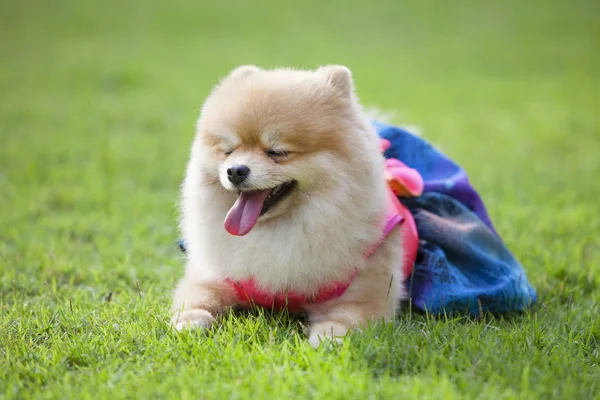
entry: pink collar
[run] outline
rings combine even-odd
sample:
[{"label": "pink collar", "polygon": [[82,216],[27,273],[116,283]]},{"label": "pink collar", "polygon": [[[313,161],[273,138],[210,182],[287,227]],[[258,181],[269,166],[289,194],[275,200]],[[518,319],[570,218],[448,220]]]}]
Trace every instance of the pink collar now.
[{"label": "pink collar", "polygon": [[[408,167],[397,159],[387,159],[385,165],[385,176],[388,183],[388,204],[384,220],[384,224],[379,241],[372,246],[366,256],[367,259],[374,254],[394,228],[399,225],[402,227],[402,241],[400,245],[404,246],[405,261],[402,267],[405,276],[410,274],[415,259],[418,246],[418,235],[413,217],[409,210],[399,201],[398,196],[405,197],[411,197],[420,195],[423,189],[423,180],[417,171]],[[355,269],[347,280],[325,285],[313,296],[293,292],[281,293],[270,293],[259,288],[253,279],[242,281],[225,280],[235,289],[239,303],[243,305],[255,304],[264,308],[277,310],[285,308],[291,311],[301,311],[307,303],[320,303],[340,297],[346,290],[359,271]],[[389,141],[382,139],[381,147],[384,152],[389,146]]]}]

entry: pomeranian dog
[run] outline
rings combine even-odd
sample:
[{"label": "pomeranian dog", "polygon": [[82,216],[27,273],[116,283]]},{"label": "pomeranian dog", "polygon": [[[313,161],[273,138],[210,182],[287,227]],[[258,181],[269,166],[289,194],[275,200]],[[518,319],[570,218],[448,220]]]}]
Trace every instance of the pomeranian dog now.
[{"label": "pomeranian dog", "polygon": [[331,65],[308,71],[288,69],[265,70],[254,66],[240,66],[217,85],[203,105],[182,189],[182,232],[186,245],[187,262],[184,276],[175,289],[172,322],[177,329],[210,327],[218,314],[231,307],[257,305],[307,313],[309,324],[309,342],[316,347],[324,339],[340,339],[350,330],[364,326],[374,320],[389,320],[406,294],[403,285],[404,277],[400,267],[403,258],[402,233],[398,225],[382,236],[388,204],[388,190],[384,176],[384,161],[378,135],[363,112],[355,94],[351,73],[347,67]]}]

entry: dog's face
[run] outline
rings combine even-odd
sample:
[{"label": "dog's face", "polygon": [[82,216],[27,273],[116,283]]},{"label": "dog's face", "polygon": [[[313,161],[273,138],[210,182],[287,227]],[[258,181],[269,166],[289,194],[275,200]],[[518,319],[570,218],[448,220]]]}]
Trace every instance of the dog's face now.
[{"label": "dog's face", "polygon": [[199,143],[203,151],[203,166],[207,183],[221,186],[238,198],[225,217],[225,227],[232,235],[245,235],[260,221],[279,217],[300,204],[309,196],[325,196],[337,187],[340,180],[349,178],[356,162],[352,163],[352,150],[357,144],[357,139],[348,133],[356,123],[356,104],[350,72],[347,68],[339,66],[324,67],[314,71],[274,70],[266,71],[250,66],[237,68],[214,90],[205,103],[198,123]]}]

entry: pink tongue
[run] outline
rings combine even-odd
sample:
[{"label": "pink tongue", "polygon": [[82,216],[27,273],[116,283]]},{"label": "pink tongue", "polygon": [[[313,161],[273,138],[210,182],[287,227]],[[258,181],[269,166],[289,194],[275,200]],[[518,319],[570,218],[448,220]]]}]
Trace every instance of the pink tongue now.
[{"label": "pink tongue", "polygon": [[242,192],[233,206],[228,212],[224,222],[224,227],[230,234],[240,236],[246,235],[255,225],[259,217],[265,200],[272,190],[262,190],[250,193]]}]

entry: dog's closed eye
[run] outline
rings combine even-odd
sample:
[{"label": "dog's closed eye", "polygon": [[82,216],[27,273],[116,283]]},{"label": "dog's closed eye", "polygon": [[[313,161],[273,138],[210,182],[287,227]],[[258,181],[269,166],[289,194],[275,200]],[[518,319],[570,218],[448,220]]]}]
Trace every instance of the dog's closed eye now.
[{"label": "dog's closed eye", "polygon": [[264,152],[270,157],[284,157],[289,155],[289,153],[288,151],[278,150],[269,149]]}]

